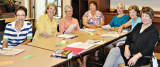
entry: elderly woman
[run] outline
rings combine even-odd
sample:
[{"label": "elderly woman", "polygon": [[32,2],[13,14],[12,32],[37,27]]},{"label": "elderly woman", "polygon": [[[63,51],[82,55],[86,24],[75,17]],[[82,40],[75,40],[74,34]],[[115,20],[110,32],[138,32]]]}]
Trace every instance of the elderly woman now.
[{"label": "elderly woman", "polygon": [[57,11],[57,6],[54,4],[49,4],[46,9],[44,13],[45,13],[45,15],[41,15],[37,21],[36,24],[36,29],[37,27],[36,32],[34,36],[33,41],[37,41],[43,39],[50,38],[54,36],[56,36],[57,32],[57,20],[54,18],[52,17],[56,15]]},{"label": "elderly woman", "polygon": [[124,25],[128,20],[129,22],[129,16],[125,14],[124,15],[124,10],[125,8],[123,4],[121,3],[120,2],[117,6],[117,9],[118,15],[115,15],[111,22],[110,21],[109,25],[111,28],[111,30],[117,30],[119,26],[120,27],[123,23]]},{"label": "elderly woman", "polygon": [[72,31],[72,32],[79,31],[80,27],[79,26],[78,20],[77,19],[72,17],[73,13],[73,8],[71,6],[67,5],[66,5],[64,9],[65,11],[66,17],[62,18],[59,23],[59,29],[60,33],[64,33],[64,31],[66,31],[70,26],[71,25],[76,24],[76,25]]},{"label": "elderly woman", "polygon": [[86,12],[85,13],[83,16],[83,23],[84,27],[89,28],[98,28],[100,26],[104,25],[104,18],[103,14],[99,11],[97,10],[98,8],[97,3],[95,1],[91,1],[89,4],[89,6],[90,10]]},{"label": "elderly woman", "polygon": [[118,33],[122,33],[121,32],[123,28],[127,28],[127,27],[131,26],[131,30],[133,30],[133,29],[137,24],[142,22],[141,18],[140,17],[140,12],[138,6],[134,5],[133,5],[128,8],[130,17],[131,17],[131,20],[130,20],[126,23],[120,26],[118,32]]},{"label": "elderly woman", "polygon": [[21,6],[19,6],[15,11],[15,15],[16,21],[12,22],[7,24],[5,30],[3,38],[3,48],[12,47],[19,45],[25,45],[30,42],[31,42],[32,36],[32,24],[29,22],[25,21],[25,19],[27,16],[27,9],[25,7]]},{"label": "elderly woman", "polygon": [[119,64],[125,63],[125,65],[134,67],[138,67],[142,66],[147,65],[150,63],[150,59],[149,58],[145,58],[145,56],[152,56],[156,42],[159,40],[159,34],[157,30],[152,23],[152,20],[154,15],[153,10],[149,7],[143,7],[141,11],[142,23],[137,24],[136,26],[133,30],[128,36],[124,45],[122,45],[122,46],[111,49],[109,53],[107,58],[106,59],[105,63],[103,67],[118,67],[118,63]]}]

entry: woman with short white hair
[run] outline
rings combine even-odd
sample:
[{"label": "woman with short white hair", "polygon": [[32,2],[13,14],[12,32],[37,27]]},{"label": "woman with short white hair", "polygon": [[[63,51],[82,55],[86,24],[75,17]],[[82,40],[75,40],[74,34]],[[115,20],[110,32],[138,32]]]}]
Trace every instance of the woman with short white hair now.
[{"label": "woman with short white hair", "polygon": [[128,21],[129,21],[129,16],[125,14],[124,13],[125,8],[124,4],[120,3],[117,5],[117,11],[118,15],[115,15],[111,22],[110,21],[109,25],[111,28],[111,30],[118,30],[118,26],[119,27],[124,24]]},{"label": "woman with short white hair", "polygon": [[76,24],[76,25],[72,31],[73,32],[75,32],[79,30],[80,29],[79,24],[77,19],[72,17],[73,13],[73,8],[71,7],[72,6],[66,5],[64,9],[65,11],[66,17],[62,18],[59,23],[59,29],[60,33],[64,33],[70,26],[71,25]]}]

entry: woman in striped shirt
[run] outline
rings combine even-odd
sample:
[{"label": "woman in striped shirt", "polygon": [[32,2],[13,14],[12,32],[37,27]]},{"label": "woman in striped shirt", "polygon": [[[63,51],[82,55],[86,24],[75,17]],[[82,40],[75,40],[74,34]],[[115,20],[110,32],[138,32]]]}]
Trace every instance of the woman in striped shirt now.
[{"label": "woman in striped shirt", "polygon": [[32,24],[30,22],[26,22],[25,19],[27,16],[27,9],[25,7],[21,6],[20,6],[16,9],[15,14],[16,21],[9,23],[6,25],[5,32],[3,38],[3,46],[2,46],[3,48],[12,47],[19,45],[25,45],[30,42],[31,42],[32,36]]}]

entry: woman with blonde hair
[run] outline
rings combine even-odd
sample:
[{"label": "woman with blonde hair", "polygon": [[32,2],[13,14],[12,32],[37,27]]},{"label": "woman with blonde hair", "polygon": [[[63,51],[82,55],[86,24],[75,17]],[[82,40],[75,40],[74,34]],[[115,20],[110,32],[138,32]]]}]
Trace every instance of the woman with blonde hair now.
[{"label": "woman with blonde hair", "polygon": [[65,11],[66,17],[62,18],[59,23],[59,29],[60,33],[64,33],[70,26],[71,25],[76,24],[76,25],[72,31],[73,32],[75,32],[79,30],[80,29],[79,24],[77,19],[72,17],[73,13],[73,8],[71,7],[72,6],[66,5],[64,9]]},{"label": "woman with blonde hair", "polygon": [[50,38],[56,36],[57,32],[57,20],[52,16],[55,16],[57,13],[57,6],[56,5],[52,3],[53,4],[49,4],[46,9],[44,13],[46,15],[41,15],[37,21],[36,24],[36,29],[37,27],[36,32],[34,36],[33,41],[37,41],[43,39]]}]

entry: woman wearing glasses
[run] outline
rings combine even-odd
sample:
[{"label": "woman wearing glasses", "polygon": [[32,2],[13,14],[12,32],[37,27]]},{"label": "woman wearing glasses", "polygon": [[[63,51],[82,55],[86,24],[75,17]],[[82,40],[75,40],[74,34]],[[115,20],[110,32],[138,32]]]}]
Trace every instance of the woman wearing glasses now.
[{"label": "woman wearing glasses", "polygon": [[3,46],[2,46],[3,48],[12,47],[19,45],[25,45],[30,42],[31,42],[32,36],[32,24],[29,22],[25,21],[25,19],[27,16],[27,9],[25,7],[21,6],[20,6],[16,9],[15,14],[16,21],[12,22],[7,24],[5,30],[3,38]]}]

